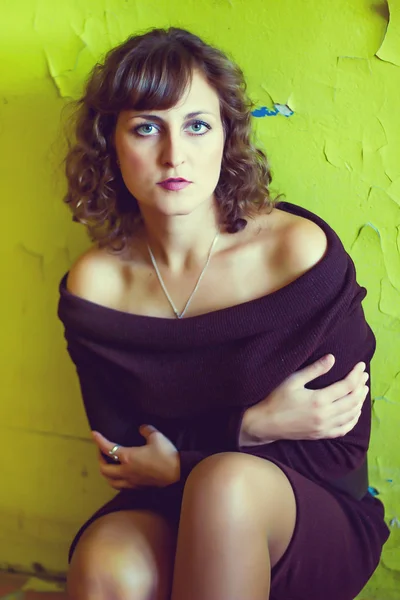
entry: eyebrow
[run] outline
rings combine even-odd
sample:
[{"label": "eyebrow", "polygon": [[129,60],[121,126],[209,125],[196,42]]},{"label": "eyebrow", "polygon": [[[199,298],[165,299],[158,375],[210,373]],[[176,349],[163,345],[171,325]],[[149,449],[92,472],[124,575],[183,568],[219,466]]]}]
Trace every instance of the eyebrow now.
[{"label": "eyebrow", "polygon": [[[164,118],[163,120],[160,116],[153,114],[147,114],[139,113],[141,114],[136,114],[132,116],[127,119],[128,121],[134,118],[141,118],[149,120],[156,120],[154,121],[164,122]],[[214,114],[208,111],[207,111],[199,110],[201,111],[192,112],[185,115],[184,120],[192,118],[203,114],[212,115]]]}]

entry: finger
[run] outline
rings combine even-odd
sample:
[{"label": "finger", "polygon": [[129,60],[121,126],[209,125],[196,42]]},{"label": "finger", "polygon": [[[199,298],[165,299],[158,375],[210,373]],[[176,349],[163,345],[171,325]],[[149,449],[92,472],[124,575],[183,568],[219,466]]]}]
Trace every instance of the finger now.
[{"label": "finger", "polygon": [[121,477],[115,477],[108,475],[107,476],[102,473],[101,473],[106,480],[111,484],[112,482],[116,482],[121,481]]},{"label": "finger", "polygon": [[145,424],[147,425],[141,425],[139,429],[140,434],[148,441],[150,437],[153,433],[158,432],[158,431],[154,426]]},{"label": "finger", "polygon": [[96,444],[102,453],[109,455],[112,450],[118,445],[118,451],[114,453],[119,459],[124,448],[120,446],[115,442],[110,441],[97,431],[92,431],[92,436]]},{"label": "finger", "polygon": [[369,387],[365,386],[362,390],[352,394],[335,403],[334,406],[339,404],[341,407],[341,412],[334,421],[332,429],[336,434],[339,430],[342,436],[352,430],[357,423],[362,413],[362,408],[369,391]]},{"label": "finger", "polygon": [[106,477],[109,477],[115,480],[115,479],[119,479],[123,476],[122,475],[121,469],[123,468],[122,465],[116,464],[109,464],[106,462],[103,464],[101,464],[99,469],[101,474]]},{"label": "finger", "polygon": [[343,425],[345,421],[353,418],[354,412],[361,409],[368,394],[369,390],[368,386],[364,385],[363,386],[348,394],[342,398],[336,401],[331,404],[331,417],[335,419],[336,422],[334,426],[337,426],[339,420]]},{"label": "finger", "polygon": [[106,478],[107,482],[113,489],[118,490],[126,489],[134,487],[135,486],[130,485],[123,479],[119,479],[115,480],[111,478]]},{"label": "finger", "polygon": [[352,431],[357,424],[359,420],[361,414],[360,410],[354,417],[354,418],[347,423],[335,428],[331,431],[328,437],[332,439],[342,437],[346,435],[351,431]]},{"label": "finger", "polygon": [[[117,461],[112,457],[108,454],[103,453],[99,448],[98,450],[98,460],[100,464],[109,465],[116,465],[121,464]],[[110,462],[110,459],[114,460],[112,461],[114,462]]]},{"label": "finger", "polygon": [[331,413],[329,418],[330,424],[325,426],[325,431],[313,439],[331,439],[339,437],[342,437],[351,431],[357,424],[362,413],[362,408],[369,391],[369,387],[365,386],[362,389],[352,393],[332,404],[332,406],[337,414],[335,419],[335,413]]},{"label": "finger", "polygon": [[110,464],[106,461],[105,457],[99,449],[98,452],[98,460],[100,464],[101,465],[105,465]]},{"label": "finger", "polygon": [[335,362],[335,357],[331,354],[327,354],[318,360],[304,368],[298,371],[293,375],[299,385],[304,385],[315,379],[320,376],[328,372],[333,366]]},{"label": "finger", "polygon": [[99,448],[101,451],[106,453],[113,448],[116,444],[116,443],[109,440],[99,432],[97,431],[92,431],[92,436],[96,444]]},{"label": "finger", "polygon": [[366,367],[365,363],[360,362],[349,372],[345,378],[326,387],[318,391],[324,394],[328,402],[334,402],[355,391],[359,386],[361,389],[368,378],[365,379],[364,370]]}]

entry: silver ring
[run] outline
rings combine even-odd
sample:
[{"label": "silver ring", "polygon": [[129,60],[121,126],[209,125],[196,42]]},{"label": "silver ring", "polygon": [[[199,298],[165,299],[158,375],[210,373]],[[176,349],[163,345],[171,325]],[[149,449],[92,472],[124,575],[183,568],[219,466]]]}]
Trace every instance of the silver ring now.
[{"label": "silver ring", "polygon": [[119,445],[115,445],[108,453],[115,461],[119,461],[119,458],[116,453],[120,447]]}]

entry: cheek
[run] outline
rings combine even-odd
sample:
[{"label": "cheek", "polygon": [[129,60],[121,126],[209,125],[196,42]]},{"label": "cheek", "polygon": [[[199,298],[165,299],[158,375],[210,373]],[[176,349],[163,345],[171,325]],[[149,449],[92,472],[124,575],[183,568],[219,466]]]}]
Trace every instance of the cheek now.
[{"label": "cheek", "polygon": [[134,169],[140,171],[141,171],[143,167],[146,163],[146,156],[144,152],[138,152],[136,149],[132,151],[132,148],[128,148],[121,154],[121,162],[127,165],[130,169]]},{"label": "cheek", "polygon": [[208,167],[210,171],[210,175],[212,174],[213,178],[218,179],[221,169],[222,160],[223,156],[224,144],[222,143],[217,146],[214,150],[215,151],[209,154],[208,161],[209,165]]},{"label": "cheek", "polygon": [[144,152],[132,151],[132,147],[120,155],[121,169],[121,174],[126,186],[131,192],[134,195],[140,194],[140,190],[147,184],[147,180],[152,177],[151,168],[151,162]]},{"label": "cheek", "polygon": [[200,154],[203,165],[207,165],[207,167],[210,171],[210,173],[214,173],[220,170],[223,155],[223,151],[224,145],[223,140],[216,140],[214,144],[205,151]]},{"label": "cheek", "polygon": [[149,162],[143,154],[131,150],[128,152],[122,152],[120,155],[121,171],[121,175],[125,185],[132,195],[138,198],[142,196],[144,190],[148,184],[147,180],[151,174],[149,172]]},{"label": "cheek", "polygon": [[135,141],[134,138],[124,132],[120,132],[116,137],[116,146],[123,173],[127,175],[133,170],[138,172],[139,175],[143,166],[146,161],[145,158],[145,154]]}]

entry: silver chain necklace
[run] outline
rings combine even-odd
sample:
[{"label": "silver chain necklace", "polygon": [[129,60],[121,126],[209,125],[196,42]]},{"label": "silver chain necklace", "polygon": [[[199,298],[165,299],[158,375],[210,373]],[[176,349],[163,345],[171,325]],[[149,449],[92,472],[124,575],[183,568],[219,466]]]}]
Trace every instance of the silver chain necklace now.
[{"label": "silver chain necklace", "polygon": [[185,305],[181,313],[179,313],[168,291],[161,275],[154,256],[149,244],[147,243],[148,251],[154,268],[160,284],[169,303],[176,317],[179,319],[183,318],[198,288],[208,266],[210,262],[213,250],[217,241],[220,232],[217,232],[211,245],[207,258],[206,262],[201,272],[196,284]]}]

